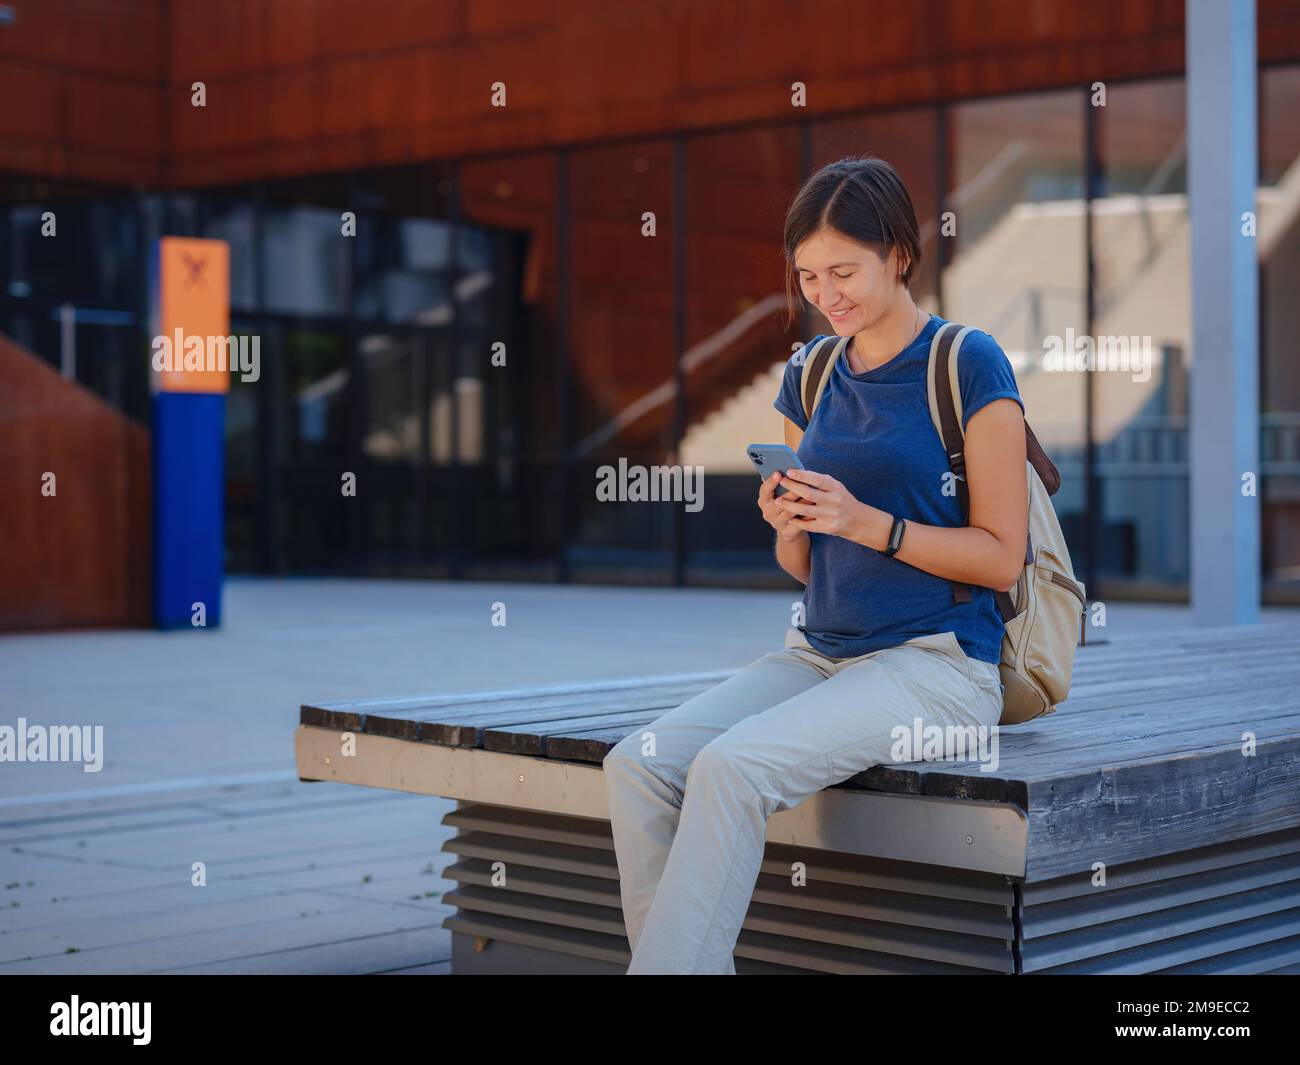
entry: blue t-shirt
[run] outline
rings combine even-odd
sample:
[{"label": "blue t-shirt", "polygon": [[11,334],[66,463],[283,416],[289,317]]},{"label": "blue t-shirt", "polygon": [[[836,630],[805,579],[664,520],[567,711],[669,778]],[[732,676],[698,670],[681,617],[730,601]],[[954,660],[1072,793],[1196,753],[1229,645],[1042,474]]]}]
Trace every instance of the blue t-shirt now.
[{"label": "blue t-shirt", "polygon": [[[790,359],[774,407],[805,431],[797,452],[805,468],[839,479],[857,500],[913,522],[942,527],[964,526],[959,497],[942,493],[949,467],[941,439],[929,416],[926,374],[931,340],[945,320],[933,315],[918,337],[893,359],[863,373],[855,373],[841,354],[808,425],[800,397],[802,362],[821,335]],[[955,603],[951,581],[839,536],[810,532],[810,574],[803,598],[805,609],[804,635],[809,645],[828,657],[851,658],[920,637],[952,630],[969,658],[999,662],[1004,627],[992,589],[971,585],[972,602]],[[972,330],[963,340],[957,365],[964,426],[980,408],[1001,397],[1013,398],[1024,409],[1010,362],[996,341],[987,332]]]}]

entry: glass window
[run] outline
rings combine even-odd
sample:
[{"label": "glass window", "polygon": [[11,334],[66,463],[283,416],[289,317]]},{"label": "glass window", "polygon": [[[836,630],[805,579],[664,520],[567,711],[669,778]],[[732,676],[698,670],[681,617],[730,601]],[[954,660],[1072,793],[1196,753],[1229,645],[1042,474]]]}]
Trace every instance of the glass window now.
[{"label": "glass window", "polygon": [[944,205],[955,217],[955,234],[941,284],[944,318],[987,331],[998,341],[1013,366],[1029,425],[1061,473],[1062,485],[1053,501],[1068,543],[1076,574],[1085,574],[1083,523],[1086,498],[1083,468],[1085,379],[1083,372],[1062,369],[1046,356],[1086,334],[1086,252],[1083,189],[1083,96],[1076,90],[959,103],[950,108],[951,180]]},{"label": "glass window", "polygon": [[271,312],[303,316],[344,316],[348,313],[349,245],[342,233],[339,211],[305,206],[268,207],[264,217],[264,267],[266,309]]},{"label": "glass window", "polygon": [[446,163],[365,172],[357,178],[356,268],[357,272],[356,311],[359,318],[427,325],[447,325],[451,314],[450,276],[454,234],[451,220],[453,180]]},{"label": "glass window", "polygon": [[342,496],[342,474],[352,471],[349,456],[349,373],[344,330],[289,322],[270,322],[262,339],[263,378],[268,358],[276,360],[277,399],[275,414],[278,437],[274,444],[278,461],[273,488],[281,499],[279,559],[290,572],[340,572],[347,567],[351,554],[349,535],[357,513],[347,508],[357,500]]},{"label": "glass window", "polygon": [[343,213],[353,209],[352,179],[347,175],[325,175],[271,183],[266,186],[262,214],[262,275],[266,311],[297,316],[346,318],[350,312],[353,239],[344,235]]},{"label": "glass window", "polygon": [[367,571],[381,573],[419,561],[424,549],[421,526],[424,483],[422,472],[425,453],[422,431],[426,425],[425,398],[428,393],[428,363],[424,331],[364,332],[357,341],[357,354],[364,379],[359,397],[366,410],[360,443],[364,464],[358,478],[365,483],[357,501],[365,522],[363,549]]},{"label": "glass window", "polygon": [[201,234],[206,238],[224,240],[230,248],[230,304],[233,311],[251,311],[257,308],[256,284],[257,278],[255,270],[256,206],[251,200],[236,200],[214,195],[205,205],[205,219]]},{"label": "glass window", "polygon": [[[748,443],[781,440],[780,416],[771,406],[779,385],[779,369],[799,338],[799,322],[787,332],[782,235],[786,211],[800,184],[801,132],[795,124],[769,128],[689,137],[686,141],[686,267],[685,286],[686,346],[681,358],[685,390],[685,420],[680,452],[682,466],[703,471],[701,507],[683,511],[687,580],[705,582],[760,581],[786,586],[791,580],[775,564],[772,533],[755,504],[759,480],[744,452]],[[662,406],[667,424],[672,425],[672,397]]]},{"label": "glass window", "polygon": [[[586,149],[572,154],[569,181],[570,237],[569,266],[570,403],[576,435],[570,479],[573,526],[569,547],[573,579],[661,582],[671,580],[672,509],[682,503],[636,499],[633,485],[672,464],[675,443],[673,419],[674,359],[672,304],[672,144],[662,141]],[[598,498],[598,486],[608,486],[614,499]]]},{"label": "glass window", "polygon": [[1261,536],[1265,590],[1300,589],[1300,360],[1295,355],[1296,337],[1300,335],[1300,302],[1294,297],[1300,269],[1300,64],[1263,69],[1260,80],[1260,127],[1261,162],[1257,202],[1257,244],[1260,266],[1261,334]]},{"label": "glass window", "polygon": [[[72,335],[76,380],[112,406],[145,423],[151,419],[147,369],[150,350],[144,346],[142,335],[135,326],[135,316],[122,313],[118,320],[113,313],[97,312],[80,309]],[[64,334],[60,328],[60,343]]]},{"label": "glass window", "polygon": [[436,462],[456,462],[441,472],[430,505],[449,530],[465,563],[460,572],[478,579],[553,579],[574,505],[565,499],[562,483],[561,373],[556,328],[560,317],[557,248],[556,160],[553,154],[502,157],[463,163],[458,170],[462,224],[457,233],[456,258],[459,273],[455,288],[458,346],[453,363],[450,337],[436,363],[432,446]]},{"label": "glass window", "polygon": [[1187,359],[1190,335],[1190,272],[1186,158],[1185,84],[1182,78],[1108,86],[1106,106],[1097,109],[1101,184],[1093,209],[1096,352],[1129,353],[1129,371],[1119,364],[1093,372],[1094,426],[1100,494],[1098,575],[1102,580],[1140,582],[1147,586],[1181,584],[1189,578],[1187,446]]}]

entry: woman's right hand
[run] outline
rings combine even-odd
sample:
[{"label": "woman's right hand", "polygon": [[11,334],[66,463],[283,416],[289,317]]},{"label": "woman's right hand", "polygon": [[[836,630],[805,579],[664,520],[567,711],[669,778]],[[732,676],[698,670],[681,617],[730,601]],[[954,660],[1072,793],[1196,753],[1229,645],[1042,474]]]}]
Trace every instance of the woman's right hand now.
[{"label": "woman's right hand", "polygon": [[[779,539],[788,542],[793,542],[806,535],[806,531],[800,527],[802,523],[797,517],[779,506],[775,492],[776,486],[784,481],[787,485],[796,482],[787,480],[779,473],[774,473],[762,481],[758,498],[758,503],[764,519],[776,530]],[[800,502],[801,498],[789,489],[786,494],[791,501]]]}]

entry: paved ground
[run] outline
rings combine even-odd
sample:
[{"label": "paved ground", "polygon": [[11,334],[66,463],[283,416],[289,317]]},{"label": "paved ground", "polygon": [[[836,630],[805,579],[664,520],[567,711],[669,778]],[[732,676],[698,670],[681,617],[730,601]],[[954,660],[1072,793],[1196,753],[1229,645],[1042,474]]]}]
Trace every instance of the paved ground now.
[{"label": "paved ground", "polygon": [[[73,763],[0,763],[0,973],[219,972],[439,973],[449,971],[450,935],[441,928],[445,829],[439,823],[451,802],[327,783],[300,783],[293,769],[292,735],[302,701],[391,696],[706,670],[742,665],[780,645],[794,593],[336,580],[229,581],[221,629],[172,633],[111,631],[0,637],[0,723],[87,724],[104,726],[103,770],[89,774]],[[1154,630],[1189,627],[1191,614],[1183,607],[1114,603],[1106,627],[1088,638],[1132,639]],[[507,625],[493,626],[493,603],[505,603]],[[207,885],[193,884],[195,862],[203,863]],[[1296,611],[1265,610],[1265,619]]]}]

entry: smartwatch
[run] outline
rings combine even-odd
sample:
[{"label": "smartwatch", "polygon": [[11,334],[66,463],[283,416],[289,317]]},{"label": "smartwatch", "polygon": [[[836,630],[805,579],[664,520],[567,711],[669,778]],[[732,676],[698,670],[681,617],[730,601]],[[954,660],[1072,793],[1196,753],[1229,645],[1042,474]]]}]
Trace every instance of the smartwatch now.
[{"label": "smartwatch", "polygon": [[904,519],[894,516],[887,546],[882,553],[887,556],[892,556],[900,549],[906,527],[906,523]]}]

